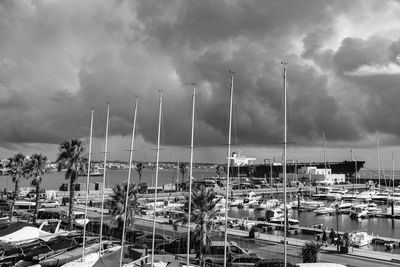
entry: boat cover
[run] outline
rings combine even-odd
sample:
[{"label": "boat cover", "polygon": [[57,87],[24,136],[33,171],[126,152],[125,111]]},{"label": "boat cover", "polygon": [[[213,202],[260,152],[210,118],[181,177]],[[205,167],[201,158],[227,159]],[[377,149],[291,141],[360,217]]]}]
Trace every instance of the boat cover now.
[{"label": "boat cover", "polygon": [[0,230],[0,237],[7,235],[8,235],[17,231],[23,228],[24,227],[30,226],[31,227],[34,225],[23,222],[17,222],[12,224],[11,224],[4,228]]},{"label": "boat cover", "polygon": [[[117,266],[119,265],[121,250],[122,249],[119,249],[105,256],[100,258],[93,266],[94,267],[100,267]],[[126,264],[141,258],[144,254],[141,252],[136,251],[127,247],[124,247],[124,250],[122,264]]]}]

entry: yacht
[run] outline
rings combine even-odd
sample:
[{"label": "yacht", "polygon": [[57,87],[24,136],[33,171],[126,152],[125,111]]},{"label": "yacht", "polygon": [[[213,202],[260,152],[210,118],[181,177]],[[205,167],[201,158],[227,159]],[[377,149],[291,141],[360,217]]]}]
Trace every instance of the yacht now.
[{"label": "yacht", "polygon": [[370,201],[372,200],[372,196],[375,196],[376,195],[375,191],[373,191],[367,190],[369,191],[360,192],[362,193],[358,194],[356,199],[360,201]]},{"label": "yacht", "polygon": [[349,236],[349,241],[351,245],[356,247],[360,247],[368,245],[372,242],[373,238],[373,236],[368,234],[367,232],[362,231],[360,232],[350,233]]},{"label": "yacht", "polygon": [[316,215],[320,215],[331,214],[336,213],[336,209],[335,206],[331,205],[327,207],[321,207],[313,211]]},{"label": "yacht", "polygon": [[385,192],[379,192],[375,195],[371,197],[372,201],[376,201],[385,202],[387,201],[389,196],[389,192],[387,191],[383,191]]},{"label": "yacht", "polygon": [[382,210],[380,207],[379,209],[376,203],[369,203],[367,207],[368,213],[371,214],[375,214],[381,212]]}]

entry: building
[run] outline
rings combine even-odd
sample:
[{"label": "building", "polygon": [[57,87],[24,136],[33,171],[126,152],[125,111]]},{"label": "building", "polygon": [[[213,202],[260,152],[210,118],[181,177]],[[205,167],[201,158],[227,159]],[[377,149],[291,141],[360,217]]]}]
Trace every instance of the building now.
[{"label": "building", "polygon": [[242,166],[253,165],[256,160],[256,158],[249,158],[236,153],[237,152],[233,152],[232,155],[232,157],[230,159],[230,166],[235,167]]},{"label": "building", "polygon": [[319,184],[329,184],[329,185],[341,183],[345,183],[345,174],[332,174],[332,170],[328,168],[326,169],[319,169],[316,167],[310,167],[304,166],[299,169],[298,174],[299,179],[303,178],[310,179],[311,177],[311,183],[314,184],[314,183]]}]

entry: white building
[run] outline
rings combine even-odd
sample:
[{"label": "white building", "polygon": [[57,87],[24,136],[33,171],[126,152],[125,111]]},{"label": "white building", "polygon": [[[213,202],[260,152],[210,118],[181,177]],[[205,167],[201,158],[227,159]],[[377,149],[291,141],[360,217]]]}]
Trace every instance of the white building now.
[{"label": "white building", "polygon": [[345,181],[345,174],[332,174],[332,173],[331,169],[319,169],[316,167],[310,167],[302,166],[298,172],[298,176],[299,178],[303,177],[307,178],[311,178],[311,183],[324,184],[328,184],[330,185],[340,183],[344,183]]},{"label": "white building", "polygon": [[236,166],[234,167],[240,166],[253,165],[256,159],[257,158],[249,158],[236,153],[237,152],[233,152],[232,155],[232,157],[230,159],[230,166]]}]

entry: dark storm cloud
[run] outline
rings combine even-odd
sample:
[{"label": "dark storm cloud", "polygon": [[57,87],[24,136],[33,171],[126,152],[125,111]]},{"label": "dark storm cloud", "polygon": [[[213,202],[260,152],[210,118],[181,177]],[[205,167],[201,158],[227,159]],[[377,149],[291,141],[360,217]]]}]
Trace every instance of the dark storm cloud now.
[{"label": "dark storm cloud", "polygon": [[[269,145],[282,140],[282,60],[288,61],[288,83],[289,131],[298,144],[319,144],[323,130],[330,141],[347,142],[361,139],[378,128],[394,135],[400,135],[393,125],[398,122],[394,112],[389,108],[398,96],[395,85],[399,77],[394,74],[389,77],[370,77],[371,72],[396,68],[400,42],[381,36],[356,37],[344,35],[337,48],[330,43],[340,35],[339,18],[345,18],[352,27],[367,14],[373,14],[377,3],[367,4],[363,1],[323,1],[315,0],[287,1],[152,1],[0,1],[0,127],[0,141],[4,147],[12,143],[58,143],[67,138],[88,136],[90,107],[95,109],[95,136],[104,137],[106,100],[110,102],[110,134],[116,136],[130,135],[134,98],[134,94],[139,95],[138,131],[146,141],[156,142],[158,107],[158,90],[163,89],[163,145],[185,146],[189,143],[191,82],[197,82],[197,142],[202,146],[221,145],[227,142],[230,70],[235,71],[234,88],[234,139],[240,144],[252,146]],[[385,107],[374,113],[380,105]]]}]

